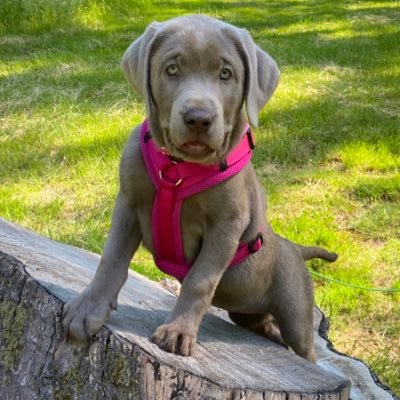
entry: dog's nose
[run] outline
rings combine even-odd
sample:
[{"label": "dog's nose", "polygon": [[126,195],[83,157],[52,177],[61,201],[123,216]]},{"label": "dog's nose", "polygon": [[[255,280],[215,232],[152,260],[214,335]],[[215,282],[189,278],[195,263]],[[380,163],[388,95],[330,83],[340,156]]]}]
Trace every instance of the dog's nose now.
[{"label": "dog's nose", "polygon": [[184,113],[183,118],[185,125],[189,128],[194,131],[199,132],[207,131],[212,125],[214,121],[214,115],[209,111],[204,109],[198,108],[191,108]]}]

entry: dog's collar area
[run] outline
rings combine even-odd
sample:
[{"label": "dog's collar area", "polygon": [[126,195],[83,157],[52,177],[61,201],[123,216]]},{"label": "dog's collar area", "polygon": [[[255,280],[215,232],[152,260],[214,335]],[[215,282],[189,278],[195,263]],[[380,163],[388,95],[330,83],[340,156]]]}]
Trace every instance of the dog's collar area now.
[{"label": "dog's collar area", "polygon": [[159,176],[160,180],[167,180],[167,181],[175,186],[179,186],[183,181],[183,178],[180,178],[174,181],[169,180],[171,179],[165,178],[164,179],[163,171],[161,170],[159,170]]},{"label": "dog's collar area", "polygon": [[[254,150],[256,146],[255,145],[255,139],[250,127],[246,125],[245,137],[242,138],[242,140],[237,147],[243,147],[245,152],[246,150],[242,143],[246,136],[250,150]],[[159,149],[160,152],[168,157],[173,164],[181,163],[186,161],[175,157],[170,154],[164,149]],[[222,173],[228,169],[228,163],[226,159],[219,163],[219,169]],[[148,143],[152,138],[150,130],[145,133],[143,137],[144,143]],[[159,174],[161,178],[161,170]],[[148,124],[147,121],[143,122]]]},{"label": "dog's collar area", "polygon": [[[247,139],[249,147],[250,150],[254,150],[256,146],[255,145],[255,139],[251,130],[250,127],[246,126],[245,136],[242,139],[242,141]],[[229,166],[228,163],[227,158],[229,158],[229,154],[226,159],[219,163],[219,168],[221,172],[223,172],[227,170]],[[241,146],[246,147],[241,143],[237,146]]]},{"label": "dog's collar area", "polygon": [[[142,154],[148,172],[156,191],[152,212],[152,233],[155,264],[164,272],[175,277],[180,280],[184,279],[191,267],[184,257],[181,227],[181,207],[185,199],[210,188],[238,174],[250,161],[255,142],[253,135],[247,124],[242,139],[227,156],[223,162],[216,165],[206,165],[176,159],[157,147],[151,136],[149,124],[146,119],[141,126],[140,135],[140,141]],[[260,232],[256,238],[249,243],[240,244],[234,257],[229,266],[232,267],[244,261],[247,257],[261,249],[264,240]]]}]

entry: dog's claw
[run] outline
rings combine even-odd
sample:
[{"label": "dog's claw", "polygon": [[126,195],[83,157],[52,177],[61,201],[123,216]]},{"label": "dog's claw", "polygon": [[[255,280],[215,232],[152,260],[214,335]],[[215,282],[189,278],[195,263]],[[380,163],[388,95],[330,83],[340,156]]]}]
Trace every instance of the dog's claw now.
[{"label": "dog's claw", "polygon": [[163,349],[168,352],[173,353],[184,356],[192,356],[196,342],[196,336],[192,334],[183,332],[177,327],[172,324],[166,324],[159,327],[154,333],[151,339],[153,342]]},{"label": "dog's claw", "polygon": [[97,333],[97,332],[107,320],[112,310],[112,305],[117,303],[112,301],[108,301],[100,297],[99,296],[98,292],[87,289],[76,298],[70,302],[64,305],[63,309],[62,322],[66,339],[73,343],[85,343],[89,341],[90,337]]}]

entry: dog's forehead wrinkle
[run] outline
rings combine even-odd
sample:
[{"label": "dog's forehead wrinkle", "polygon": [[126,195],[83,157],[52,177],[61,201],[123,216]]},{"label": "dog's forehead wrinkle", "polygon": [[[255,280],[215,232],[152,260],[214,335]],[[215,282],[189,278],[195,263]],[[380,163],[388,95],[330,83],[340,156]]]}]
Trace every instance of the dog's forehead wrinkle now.
[{"label": "dog's forehead wrinkle", "polygon": [[208,72],[219,69],[227,62],[233,66],[240,58],[233,43],[224,43],[223,38],[218,35],[214,36],[213,40],[210,39],[208,34],[204,36],[200,33],[189,31],[183,35],[180,33],[166,38],[160,45],[159,49],[162,49],[162,60],[164,62],[173,57],[179,57],[179,62],[193,70],[199,70]]},{"label": "dog's forehead wrinkle", "polygon": [[235,30],[236,28],[220,21],[219,21],[202,16],[188,17],[179,17],[169,21],[164,27],[160,33],[161,35],[170,37],[176,40],[183,39],[188,41],[192,44],[195,42],[205,45],[206,47],[212,45],[218,37],[220,44],[224,45],[226,41],[226,36],[224,31],[229,30]]}]

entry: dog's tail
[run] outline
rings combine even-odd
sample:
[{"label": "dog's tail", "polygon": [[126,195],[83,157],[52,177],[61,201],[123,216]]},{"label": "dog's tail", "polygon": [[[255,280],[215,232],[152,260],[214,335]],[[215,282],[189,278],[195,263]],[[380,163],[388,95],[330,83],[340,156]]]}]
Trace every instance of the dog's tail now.
[{"label": "dog's tail", "polygon": [[306,261],[316,258],[319,258],[329,262],[333,262],[337,260],[338,256],[336,253],[330,252],[320,247],[316,246],[306,246],[298,245],[299,244],[296,245],[302,256],[305,262]]}]

